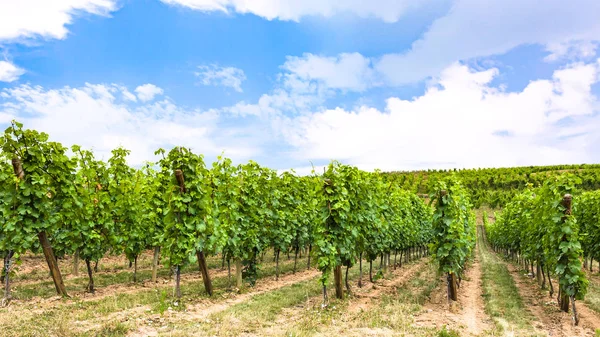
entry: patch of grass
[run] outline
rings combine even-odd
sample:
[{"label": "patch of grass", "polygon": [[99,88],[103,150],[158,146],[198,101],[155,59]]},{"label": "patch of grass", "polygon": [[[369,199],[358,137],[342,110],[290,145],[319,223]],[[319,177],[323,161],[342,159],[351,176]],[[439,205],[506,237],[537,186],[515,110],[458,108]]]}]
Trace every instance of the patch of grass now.
[{"label": "patch of grass", "polygon": [[440,337],[460,337],[460,335],[457,331],[452,329],[448,330],[447,331],[446,326],[445,326],[438,332],[437,336]]},{"label": "patch of grass", "polygon": [[119,322],[115,323],[108,323],[101,328],[98,332],[94,334],[94,336],[101,337],[115,337],[126,336],[129,331],[129,328],[125,325]]},{"label": "patch of grass", "polygon": [[[278,290],[254,296],[249,300],[233,306],[222,312],[212,316],[217,323],[210,326],[215,329],[215,333],[226,331],[228,335],[237,335],[254,331],[273,321],[284,308],[291,307],[321,293],[322,288],[319,282],[314,279],[298,283],[278,289]],[[332,301],[331,306],[338,306],[337,301]]]},{"label": "patch of grass", "polygon": [[478,249],[481,261],[483,294],[486,313],[494,319],[497,330],[503,331],[506,328],[514,328],[525,329],[531,326],[532,317],[526,310],[515,283],[505,263],[494,254],[481,242],[478,243]]},{"label": "patch of grass", "polygon": [[587,294],[586,294],[584,302],[591,309],[599,313],[600,313],[600,283],[594,278],[589,278],[590,280]]}]

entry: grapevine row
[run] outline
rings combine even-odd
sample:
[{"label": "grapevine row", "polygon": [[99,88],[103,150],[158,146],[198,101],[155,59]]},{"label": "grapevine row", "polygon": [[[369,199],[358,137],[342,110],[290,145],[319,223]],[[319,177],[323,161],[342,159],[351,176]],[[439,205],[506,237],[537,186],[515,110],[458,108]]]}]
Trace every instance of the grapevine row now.
[{"label": "grapevine row", "polygon": [[[590,201],[591,194],[580,199],[584,202],[579,203],[580,198],[574,187],[580,183],[579,178],[569,174],[547,180],[540,188],[529,188],[515,197],[497,217],[496,222],[487,225],[486,236],[494,250],[503,253],[521,263],[536,276],[541,287],[545,289],[546,275],[550,288],[550,296],[553,296],[554,288],[551,277],[552,272],[558,279],[558,300],[561,311],[568,312],[571,303],[575,324],[579,321],[575,301],[583,299],[587,291],[588,281],[582,268],[582,246],[580,240],[580,227],[597,226],[597,205]],[[597,234],[589,238],[597,239]],[[588,248],[593,246],[590,240]]]},{"label": "grapevine row", "polygon": [[[289,172],[279,174],[252,161],[237,166],[222,156],[208,167],[202,156],[185,147],[176,147],[168,151],[160,149],[155,153],[161,158],[157,164],[149,163],[138,169],[127,166],[128,149],[116,148],[107,162],[96,159],[91,151],[74,146],[69,150],[59,143],[50,141],[47,134],[24,129],[21,123],[13,122],[0,140],[3,159],[0,163],[0,251],[4,257],[5,300],[9,300],[11,267],[27,252],[44,252],[58,294],[68,297],[55,257],[72,255],[85,261],[88,277],[87,291],[94,292],[94,263],[108,254],[124,254],[134,266],[133,280],[137,281],[137,259],[147,249],[154,249],[152,280],[156,281],[158,259],[161,254],[173,269],[176,296],[180,296],[180,273],[183,266],[198,263],[207,294],[213,292],[205,257],[221,254],[228,265],[232,262],[236,264],[236,287],[241,287],[244,279],[251,284],[255,282],[261,258],[268,249],[274,249],[278,263],[279,252],[298,252],[305,249],[316,259],[325,293],[330,273],[334,271],[337,297],[343,297],[342,267],[346,267],[346,290],[351,291],[347,278],[348,269],[358,263],[362,279],[362,262],[365,258],[370,264],[369,273],[372,280],[372,263],[378,257],[384,269],[391,264],[391,256],[409,251],[424,255],[435,232],[432,226],[432,208],[415,194],[404,190],[379,172],[370,173],[336,162],[331,163],[324,174],[301,177]],[[450,195],[457,200],[464,200],[461,193],[449,186]],[[464,253],[459,264],[461,269],[468,254]],[[450,212],[446,217],[463,215]],[[436,256],[441,256],[436,245]]]}]

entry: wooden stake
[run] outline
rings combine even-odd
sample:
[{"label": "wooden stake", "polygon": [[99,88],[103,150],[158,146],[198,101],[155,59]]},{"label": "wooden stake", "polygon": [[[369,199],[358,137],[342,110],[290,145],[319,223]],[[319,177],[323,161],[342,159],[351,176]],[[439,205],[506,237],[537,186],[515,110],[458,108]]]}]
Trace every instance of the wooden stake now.
[{"label": "wooden stake", "polygon": [[208,270],[208,269],[205,257],[203,252],[198,250],[197,255],[199,266],[204,284],[205,289],[209,296],[212,296],[213,292],[212,284]]}]

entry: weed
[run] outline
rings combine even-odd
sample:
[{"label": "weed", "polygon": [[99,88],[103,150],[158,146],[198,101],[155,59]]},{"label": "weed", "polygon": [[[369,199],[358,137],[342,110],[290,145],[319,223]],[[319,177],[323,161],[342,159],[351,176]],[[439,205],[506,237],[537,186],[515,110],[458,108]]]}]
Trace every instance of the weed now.
[{"label": "weed", "polygon": [[437,336],[440,337],[460,337],[460,334],[456,331],[451,329],[449,330],[446,329],[446,326],[445,326],[438,332]]}]

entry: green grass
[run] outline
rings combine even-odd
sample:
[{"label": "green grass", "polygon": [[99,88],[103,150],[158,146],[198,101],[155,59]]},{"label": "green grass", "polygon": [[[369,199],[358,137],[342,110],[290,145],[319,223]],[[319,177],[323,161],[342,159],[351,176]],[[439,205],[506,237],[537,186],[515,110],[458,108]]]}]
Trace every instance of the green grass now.
[{"label": "green grass", "polygon": [[460,337],[460,333],[455,330],[451,330],[453,329],[447,330],[445,325],[438,333],[437,336],[440,337]]},{"label": "green grass", "polygon": [[590,277],[590,280],[587,294],[586,294],[584,302],[589,308],[599,313],[600,313],[600,281],[598,278],[594,278]]},{"label": "green grass", "polygon": [[492,252],[480,241],[478,247],[481,262],[483,295],[485,304],[485,312],[493,318],[497,329],[501,332],[507,329],[526,329],[531,326],[532,317],[530,313],[526,310],[515,283],[505,263]]}]

